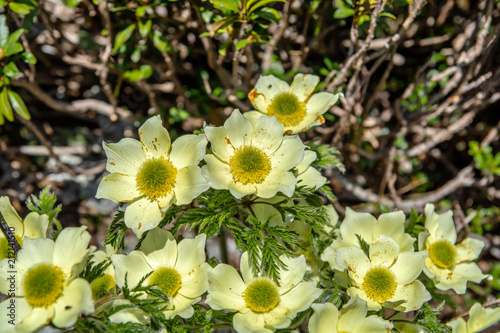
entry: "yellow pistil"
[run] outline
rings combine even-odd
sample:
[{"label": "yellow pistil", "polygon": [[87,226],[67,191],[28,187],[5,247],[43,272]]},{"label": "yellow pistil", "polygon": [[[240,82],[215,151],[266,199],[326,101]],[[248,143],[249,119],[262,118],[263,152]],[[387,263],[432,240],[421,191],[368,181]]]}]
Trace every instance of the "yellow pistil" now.
[{"label": "yellow pistil", "polygon": [[149,199],[153,201],[165,196],[174,190],[173,189],[178,171],[171,162],[163,158],[153,158],[144,162],[140,168],[136,176],[136,184],[138,191]]},{"label": "yellow pistil", "polygon": [[90,284],[92,292],[92,297],[94,301],[96,301],[110,295],[110,290],[116,285],[116,281],[115,280],[111,275],[107,274],[104,275],[96,279]]},{"label": "yellow pistil", "polygon": [[242,146],[235,150],[234,155],[230,157],[229,164],[232,177],[235,182],[240,182],[244,185],[251,184],[262,184],[271,170],[271,165],[270,158],[264,152],[257,148],[250,146]]},{"label": "yellow pistil", "polygon": [[376,267],[370,269],[366,274],[363,281],[362,288],[370,299],[376,302],[382,303],[389,300],[395,293],[397,286],[396,278],[392,272],[388,269],[384,267]]},{"label": "yellow pistil", "polygon": [[433,263],[440,268],[444,269],[448,269],[452,268],[455,262],[456,256],[456,252],[454,246],[446,240],[435,241],[430,247],[429,250],[429,256]]},{"label": "yellow pistil", "polygon": [[170,296],[174,296],[176,292],[180,289],[182,281],[181,276],[175,269],[168,267],[161,267],[156,269],[153,273],[149,278],[148,285],[157,285],[159,289],[163,291],[166,294]]},{"label": "yellow pistil", "polygon": [[31,268],[30,268],[26,274],[22,283],[25,295],[25,298],[30,305],[36,307],[47,307],[55,302],[62,294],[64,282],[64,274],[61,268],[55,265],[43,263]]},{"label": "yellow pistil", "polygon": [[[7,258],[15,258],[14,251],[10,246],[8,242],[7,238],[4,237],[0,239],[0,260]],[[22,246],[22,239],[19,235],[14,235],[15,239],[16,239],[20,246]]]},{"label": "yellow pistil", "polygon": [[267,115],[276,117],[278,121],[288,127],[298,125],[304,118],[306,114],[306,108],[305,103],[298,100],[297,96],[291,93],[287,92],[283,92],[276,95],[271,101],[267,109]]},{"label": "yellow pistil", "polygon": [[247,307],[248,307],[255,312],[263,313],[268,312],[274,309],[278,303],[280,299],[279,294],[274,284],[270,281],[266,279],[256,279],[249,284],[244,293],[244,297]]}]

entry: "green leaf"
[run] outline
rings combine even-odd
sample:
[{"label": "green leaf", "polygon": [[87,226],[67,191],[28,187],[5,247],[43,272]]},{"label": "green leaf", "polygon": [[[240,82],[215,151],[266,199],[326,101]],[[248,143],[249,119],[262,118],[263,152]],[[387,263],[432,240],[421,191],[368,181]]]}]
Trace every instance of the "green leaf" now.
[{"label": "green leaf", "polygon": [[153,33],[153,43],[156,48],[161,52],[165,52],[166,53],[168,52],[170,48],[168,43],[160,32],[156,30],[154,30]]},{"label": "green leaf", "polygon": [[334,18],[338,19],[342,19],[350,17],[354,15],[354,9],[349,8],[345,7],[344,7],[337,9],[334,13]]},{"label": "green leaf", "polygon": [[9,9],[16,13],[20,15],[25,15],[30,13],[33,8],[28,4],[16,2],[10,2],[9,5]]},{"label": "green leaf", "polygon": [[146,37],[149,33],[151,29],[152,24],[152,20],[148,20],[144,23],[141,21],[140,20],[138,24],[139,30],[139,32],[142,38]]},{"label": "green leaf", "polygon": [[281,16],[278,11],[272,8],[268,8],[266,7],[252,13],[251,17],[250,15],[251,20],[262,19],[264,19],[272,22],[279,23]]},{"label": "green leaf", "polygon": [[139,49],[135,49],[131,56],[131,60],[135,63],[137,63],[140,59],[141,55],[141,51]]},{"label": "green leaf", "polygon": [[242,39],[244,40],[240,40],[236,45],[235,48],[238,50],[242,48],[250,43],[248,39]]},{"label": "green leaf", "polygon": [[283,0],[262,0],[254,3],[250,2],[247,5],[247,15],[249,15],[256,10],[262,7],[275,2],[287,2]]},{"label": "green leaf", "polygon": [[81,2],[83,0],[64,0],[65,4],[70,8],[72,8],[78,6]]},{"label": "green leaf", "polygon": [[223,18],[212,24],[212,25],[210,29],[210,36],[212,37],[216,35],[219,29],[222,29],[230,25],[236,21],[239,17],[240,16],[236,14],[232,14],[231,16]]},{"label": "green leaf", "polygon": [[153,68],[149,65],[142,65],[137,69],[131,70],[124,72],[123,77],[128,80],[134,82],[143,80],[149,78],[153,73]]},{"label": "green leaf", "polygon": [[10,104],[8,100],[7,93],[8,89],[5,87],[1,90],[0,97],[0,125],[3,124],[3,115],[8,120],[12,122],[14,120],[13,111]]},{"label": "green leaf", "polygon": [[36,58],[33,54],[34,53],[28,52],[23,52],[21,55],[23,59],[24,62],[30,64],[35,64],[37,63],[37,59]]},{"label": "green leaf", "polygon": [[13,78],[21,74],[14,62],[9,62],[3,69],[3,73],[7,76]]},{"label": "green leaf", "polygon": [[115,55],[121,45],[122,45],[129,40],[132,35],[133,31],[134,31],[136,26],[135,24],[131,24],[126,28],[118,33],[117,34],[115,38],[113,50],[113,52]]},{"label": "green leaf", "polygon": [[5,15],[0,15],[0,49],[3,49],[6,44],[9,33],[9,30],[7,25],[6,24],[6,19]]},{"label": "green leaf", "polygon": [[25,104],[21,98],[16,92],[9,90],[8,93],[9,100],[11,104],[13,109],[15,110],[17,114],[23,118],[28,120],[31,119],[31,116],[27,109]]},{"label": "green leaf", "polygon": [[3,52],[3,57],[7,57],[14,54],[21,52],[23,50],[23,46],[19,43],[17,43],[18,39],[20,38],[24,31],[23,29],[19,29],[9,35],[6,41]]},{"label": "green leaf", "polygon": [[218,9],[227,9],[233,12],[239,12],[239,6],[238,6],[240,2],[239,0],[211,0],[212,4]]},{"label": "green leaf", "polygon": [[146,13],[146,11],[152,6],[148,5],[144,5],[146,6],[140,6],[136,8],[136,16],[139,17],[143,17]]},{"label": "green leaf", "polygon": [[396,16],[391,13],[387,12],[382,12],[381,14],[380,12],[380,17],[384,16],[387,17],[391,18],[395,20],[396,18]]}]

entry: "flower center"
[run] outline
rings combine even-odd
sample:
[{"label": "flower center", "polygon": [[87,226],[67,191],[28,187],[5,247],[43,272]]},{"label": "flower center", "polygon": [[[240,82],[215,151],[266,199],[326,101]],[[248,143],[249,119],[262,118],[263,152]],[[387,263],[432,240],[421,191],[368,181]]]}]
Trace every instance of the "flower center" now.
[{"label": "flower center", "polygon": [[268,312],[275,308],[278,303],[280,299],[279,294],[274,284],[270,281],[266,279],[256,279],[249,284],[244,293],[244,297],[247,307],[248,307],[255,312],[263,313]]},{"label": "flower center", "polygon": [[242,146],[235,150],[234,155],[230,157],[229,164],[231,173],[234,181],[236,182],[240,182],[244,185],[249,184],[261,184],[265,179],[271,170],[271,165],[270,158],[264,152],[257,148],[250,146]]},{"label": "flower center", "polygon": [[304,118],[306,114],[306,110],[305,103],[298,100],[297,96],[291,93],[287,92],[282,93],[278,94],[272,99],[270,104],[267,109],[267,116],[275,116],[279,122],[284,124],[286,126],[294,126],[300,123]]},{"label": "flower center", "polygon": [[182,281],[181,276],[175,269],[167,267],[160,267],[150,276],[149,281],[149,285],[157,285],[161,291],[170,296],[174,296],[176,292],[180,289]]},{"label": "flower center", "polygon": [[[7,258],[15,258],[15,254],[13,249],[11,248],[7,239],[7,238],[4,237],[0,239],[0,260]],[[22,239],[19,235],[14,235],[15,239],[16,239],[20,246],[22,246]]]},{"label": "flower center", "polygon": [[107,274],[104,275],[96,279],[90,284],[92,292],[92,297],[94,301],[96,301],[110,295],[110,290],[116,285],[116,281],[115,280],[111,275]]},{"label": "flower center", "polygon": [[429,256],[433,263],[440,268],[444,269],[448,269],[452,268],[455,262],[456,252],[453,245],[448,242],[449,241],[443,240],[435,242],[430,246],[429,251]]},{"label": "flower center", "polygon": [[138,191],[149,199],[153,201],[165,196],[172,191],[175,184],[176,176],[178,171],[171,162],[166,160],[163,158],[153,158],[144,162],[140,168],[136,176],[136,182]]},{"label": "flower center", "polygon": [[390,299],[395,293],[397,286],[396,278],[392,272],[388,269],[384,267],[376,267],[370,269],[366,274],[363,281],[362,288],[370,299],[376,302],[384,302]]},{"label": "flower center", "polygon": [[47,307],[55,302],[62,294],[64,281],[64,274],[61,268],[55,265],[43,263],[29,269],[24,278],[23,285],[25,294],[25,298],[30,305],[36,307]]}]

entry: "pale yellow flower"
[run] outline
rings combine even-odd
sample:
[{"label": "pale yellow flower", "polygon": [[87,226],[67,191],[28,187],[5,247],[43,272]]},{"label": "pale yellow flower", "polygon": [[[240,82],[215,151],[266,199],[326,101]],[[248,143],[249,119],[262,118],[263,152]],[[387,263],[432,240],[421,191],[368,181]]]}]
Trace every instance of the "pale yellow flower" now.
[{"label": "pale yellow flower", "polygon": [[[12,297],[1,303],[0,307],[3,312],[8,305],[14,304],[14,316],[2,315],[0,322],[0,332],[6,332],[8,328],[13,331],[33,332],[37,330],[51,322],[57,327],[66,328],[75,324],[80,314],[92,314],[94,310],[90,285],[87,281],[78,276],[90,251],[88,245],[91,237],[85,226],[78,228],[67,228],[62,230],[55,241],[44,238],[31,239],[25,237],[22,248],[18,253],[15,263],[10,259],[5,259],[0,262],[0,292]],[[13,319],[14,328],[5,318]]]},{"label": "pale yellow flower", "polygon": [[254,126],[245,118],[241,114],[238,109],[234,111],[222,127],[205,126],[205,133],[211,145],[212,153],[204,156],[208,165],[203,166],[203,172],[212,187],[216,189],[228,189],[232,195],[239,199],[246,195],[253,194],[262,198],[270,198],[281,192],[290,198],[293,194],[297,181],[291,170],[303,160],[305,146],[298,136],[289,136],[283,137],[283,125],[278,122],[275,117],[261,117]]},{"label": "pale yellow flower", "polygon": [[[9,198],[3,195],[0,199],[0,212],[20,246],[22,246],[24,237],[35,238],[45,238],[46,236],[49,221],[47,214],[40,215],[35,212],[30,213],[25,217],[24,222],[11,204]],[[3,233],[0,232],[0,260],[5,258],[12,257],[13,253],[8,241],[5,237]]]},{"label": "pale yellow flower", "polygon": [[447,327],[448,326],[452,328],[452,333],[477,333],[481,332],[487,328],[496,324],[500,322],[500,307],[494,308],[483,308],[480,303],[475,303],[471,308],[469,312],[469,318],[467,322],[462,318],[455,320],[447,323]]},{"label": "pale yellow flower", "polygon": [[386,234],[382,234],[369,245],[369,256],[367,256],[361,248],[354,246],[337,250],[336,262],[339,267],[346,271],[349,278],[348,294],[353,298],[356,294],[367,302],[369,310],[379,310],[383,307],[392,308],[404,312],[418,310],[424,302],[428,301],[432,298],[422,283],[417,279],[422,271],[427,253],[423,252],[400,252],[398,243],[391,237]]},{"label": "pale yellow flower", "polygon": [[327,180],[326,177],[322,176],[320,172],[310,165],[318,158],[316,152],[309,150],[305,150],[303,160],[296,166],[297,174],[298,186],[304,186],[307,188],[317,189],[326,184]]},{"label": "pale yellow flower", "polygon": [[287,265],[287,269],[280,269],[280,277],[278,285],[261,273],[256,271],[249,265],[248,252],[244,252],[241,258],[240,264],[241,278],[234,267],[224,264],[218,264],[209,274],[209,287],[206,302],[213,310],[225,310],[237,312],[233,317],[233,327],[238,333],[271,332],[281,328],[287,328],[297,313],[308,309],[313,301],[321,295],[321,289],[316,288],[313,283],[303,281],[306,265],[305,258],[301,256],[297,258],[291,258],[284,256],[279,257]]},{"label": "pale yellow flower", "polygon": [[280,123],[284,124],[284,132],[287,134],[292,134],[307,130],[311,127],[323,124],[325,120],[322,115],[333,105],[338,101],[340,94],[334,94],[326,92],[313,93],[319,81],[319,77],[314,75],[306,74],[296,74],[291,85],[286,82],[279,79],[272,75],[262,76],[258,79],[254,89],[250,92],[248,96],[252,104],[258,111],[251,111],[244,114],[250,120],[255,123],[257,119],[263,115],[270,116],[275,116]]},{"label": "pale yellow flower", "polygon": [[394,325],[390,322],[385,320],[375,315],[367,316],[368,308],[366,302],[355,295],[340,311],[331,303],[315,304],[311,306],[314,310],[314,313],[311,317],[308,324],[309,333],[388,333]]},{"label": "pale yellow flower", "polygon": [[149,119],[139,128],[140,141],[126,137],[117,143],[102,143],[108,159],[106,168],[111,174],[103,178],[97,190],[96,198],[106,198],[116,202],[128,202],[125,212],[124,220],[126,224],[139,237],[146,231],[154,228],[158,225],[166,211],[172,204],[179,205],[188,204],[194,199],[209,188],[208,183],[202,175],[198,165],[204,155],[206,146],[206,138],[202,135],[184,135],[171,144],[170,137],[167,130],[162,126],[161,118],[157,116]]},{"label": "pale yellow flower", "polygon": [[427,204],[425,207],[425,213],[426,217],[425,224],[427,231],[419,234],[419,250],[427,252],[430,256],[425,259],[424,273],[432,279],[437,289],[442,290],[452,289],[459,294],[464,294],[467,288],[467,281],[478,283],[488,276],[483,273],[476,263],[470,261],[478,258],[484,246],[484,242],[480,240],[472,238],[467,238],[459,244],[455,244],[457,239],[457,235],[452,216],[452,210],[441,214],[437,214],[433,204]]},{"label": "pale yellow flower", "polygon": [[130,289],[135,288],[143,277],[152,271],[152,273],[145,281],[145,285],[155,285],[169,297],[170,301],[164,312],[166,318],[171,319],[177,316],[184,318],[189,318],[195,313],[192,305],[200,301],[208,286],[207,273],[211,268],[205,261],[205,246],[206,234],[201,234],[192,239],[184,239],[177,244],[173,236],[165,230],[157,228],[149,232],[142,244],[142,251],[133,251],[128,255],[113,255],[111,259],[115,268],[117,285],[121,287],[125,286],[125,278],[127,274],[127,282]]},{"label": "pale yellow flower", "polygon": [[389,236],[397,242],[399,247],[399,252],[414,252],[413,244],[415,239],[405,232],[405,215],[402,211],[398,211],[381,214],[378,219],[369,213],[361,212],[356,212],[347,206],[344,219],[342,222],[338,231],[337,237],[321,256],[321,259],[329,263],[331,268],[335,270],[339,270],[336,261],[336,250],[353,246],[361,247],[357,235],[369,245],[373,243],[381,234],[385,234]]}]

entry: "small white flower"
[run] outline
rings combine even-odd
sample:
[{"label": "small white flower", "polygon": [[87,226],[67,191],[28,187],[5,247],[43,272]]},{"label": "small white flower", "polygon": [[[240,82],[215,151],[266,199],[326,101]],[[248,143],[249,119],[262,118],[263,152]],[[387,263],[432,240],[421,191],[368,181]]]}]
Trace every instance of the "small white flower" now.
[{"label": "small white flower", "polygon": [[213,310],[225,310],[238,312],[233,316],[233,326],[238,333],[272,332],[276,329],[287,328],[297,313],[308,309],[313,301],[321,295],[321,289],[316,288],[313,283],[303,281],[306,265],[304,257],[292,258],[284,256],[279,257],[288,268],[280,270],[279,286],[261,273],[256,273],[249,264],[248,253],[244,252],[241,258],[240,269],[243,279],[231,265],[219,264],[209,274],[209,287],[206,302]]},{"label": "small white flower", "polygon": [[419,309],[423,303],[432,298],[422,283],[417,279],[422,271],[427,253],[423,252],[400,252],[399,245],[393,238],[382,233],[369,247],[369,258],[360,247],[354,246],[337,250],[337,256],[336,261],[338,266],[347,272],[349,279],[350,287],[346,290],[351,297],[357,295],[367,302],[369,310],[379,310],[383,306],[405,312]]},{"label": "small white flower", "polygon": [[118,286],[123,287],[125,283],[125,278],[127,274],[127,282],[130,289],[135,288],[143,277],[149,273],[154,272],[145,280],[145,285],[155,285],[172,299],[167,308],[163,311],[167,319],[171,319],[178,315],[183,318],[190,318],[194,313],[193,305],[201,300],[201,295],[205,293],[208,287],[207,272],[211,268],[205,261],[205,246],[206,234],[201,234],[192,239],[184,239],[177,244],[173,236],[165,230],[157,228],[149,232],[142,244],[142,251],[133,251],[128,255],[113,255],[111,259],[116,271],[116,279]]},{"label": "small white flower", "polygon": [[[40,215],[35,212],[30,213],[24,218],[24,223],[10,202],[9,198],[3,195],[0,199],[0,213],[9,227],[20,246],[22,246],[24,237],[28,237],[33,239],[38,238],[45,238],[46,236],[49,221],[47,214]],[[0,232],[0,260],[9,257],[9,254],[13,254],[8,242],[3,233]]]},{"label": "small white flower", "polygon": [[[51,239],[41,238],[34,239],[25,238],[22,249],[18,253],[14,268],[10,259],[5,259],[0,262],[0,292],[14,297],[8,299],[0,304],[0,308],[5,309],[9,304],[14,304],[15,309],[14,322],[17,330],[25,332],[32,332],[37,330],[51,322],[57,327],[64,328],[72,326],[81,314],[90,314],[94,312],[91,289],[89,283],[78,276],[81,270],[83,261],[87,258],[89,251],[88,245],[91,238],[90,234],[84,230],[87,228],[83,226],[79,228],[67,228],[61,231],[55,242]],[[0,331],[5,332],[8,327],[12,327],[4,317],[0,322]],[[13,282],[11,272],[13,268],[17,272]],[[11,281],[15,286],[11,286]]]},{"label": "small white flower", "polygon": [[356,295],[339,311],[332,303],[314,304],[311,306],[314,310],[314,314],[310,318],[308,326],[309,332],[314,333],[364,333],[368,332],[373,333],[388,333],[393,326],[392,323],[381,318],[375,315],[367,316],[368,308],[366,302],[361,299]]},{"label": "small white flower", "polygon": [[147,120],[139,129],[140,141],[126,137],[117,143],[102,143],[108,159],[106,168],[111,174],[103,178],[97,190],[96,198],[106,198],[116,202],[128,202],[125,212],[124,220],[126,224],[139,237],[146,231],[154,228],[158,225],[166,211],[173,204],[179,205],[188,204],[209,187],[198,165],[204,155],[206,146],[206,138],[202,135],[185,135],[179,138],[172,144],[168,132],[162,125],[161,117],[157,116]]},{"label": "small white flower", "polygon": [[333,105],[337,102],[340,94],[334,94],[326,92],[313,93],[319,81],[319,77],[314,75],[306,74],[296,74],[291,85],[286,82],[279,79],[272,75],[262,76],[258,79],[254,89],[250,92],[248,96],[252,104],[257,111],[246,112],[244,115],[254,123],[261,115],[275,116],[280,123],[284,124],[284,132],[287,134],[292,134],[307,130],[311,127],[319,125],[325,121],[322,115]]},{"label": "small white flower", "polygon": [[463,318],[459,318],[456,320],[448,322],[447,325],[452,328],[452,333],[476,333],[481,332],[487,328],[491,326],[500,322],[500,307],[494,308],[483,308],[480,303],[475,303],[471,308],[469,312],[469,319],[466,323]]},{"label": "small white flower", "polygon": [[458,294],[464,294],[467,288],[467,281],[478,283],[488,276],[483,273],[476,263],[470,262],[479,256],[484,246],[484,242],[473,238],[467,238],[459,244],[455,245],[457,239],[457,235],[452,216],[452,210],[442,214],[437,214],[433,204],[428,204],[424,207],[426,216],[425,225],[428,231],[419,233],[419,250],[427,252],[430,256],[425,259],[424,273],[432,279],[437,289],[442,290],[452,289]]},{"label": "small white flower", "polygon": [[216,189],[228,189],[232,195],[239,199],[246,195],[253,194],[262,198],[270,198],[281,192],[290,198],[293,194],[297,180],[290,170],[296,166],[303,160],[305,146],[298,136],[291,136],[283,137],[283,125],[278,122],[275,117],[261,117],[254,126],[245,118],[241,114],[238,109],[234,111],[222,127],[205,127],[205,133],[210,143],[213,154],[205,155],[206,164],[202,169],[211,186]]}]

